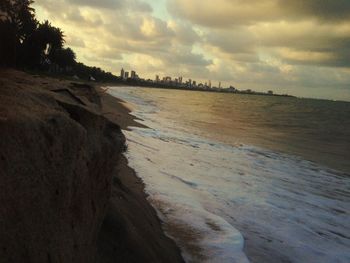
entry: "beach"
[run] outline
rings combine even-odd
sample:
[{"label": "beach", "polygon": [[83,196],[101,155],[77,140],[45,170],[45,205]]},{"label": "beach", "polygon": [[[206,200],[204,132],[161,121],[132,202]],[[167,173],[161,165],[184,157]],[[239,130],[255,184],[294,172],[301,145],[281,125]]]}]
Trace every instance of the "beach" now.
[{"label": "beach", "polygon": [[[147,195],[144,191],[144,184],[140,178],[136,176],[135,171],[129,167],[127,159],[123,156],[118,165],[118,175],[113,178],[112,194],[110,204],[110,208],[105,219],[99,236],[98,249],[98,262],[115,262],[116,257],[122,262],[182,262],[180,251],[172,240],[165,236],[162,227],[162,223],[157,216],[156,212],[147,199]],[[130,114],[131,110],[125,102],[108,94],[102,88],[98,89],[102,104],[102,114],[112,121],[119,124],[123,130],[128,130],[130,126],[137,127],[146,127],[135,121],[135,117]]]},{"label": "beach", "polygon": [[[3,188],[0,197],[1,206],[0,239],[0,257],[6,261],[60,262],[248,262],[347,262],[350,256],[347,250],[349,225],[348,221],[349,201],[348,194],[349,174],[347,158],[348,132],[346,117],[350,107],[345,103],[295,100],[294,98],[251,97],[236,95],[229,97],[218,94],[188,91],[174,91],[118,86],[112,84],[88,83],[29,74],[12,70],[1,70],[0,75],[0,147],[0,178]],[[306,116],[319,116],[319,121],[311,126]],[[326,140],[330,134],[338,134],[338,139]],[[339,129],[333,122],[341,122],[344,128]],[[252,113],[251,104],[256,107]],[[323,116],[337,116],[337,119]],[[327,115],[318,113],[325,110]]]},{"label": "beach", "polygon": [[26,262],[31,263],[180,263],[350,263],[350,1],[254,1],[226,0],[208,1],[162,0],[55,1],[33,0],[0,0],[0,263]]}]

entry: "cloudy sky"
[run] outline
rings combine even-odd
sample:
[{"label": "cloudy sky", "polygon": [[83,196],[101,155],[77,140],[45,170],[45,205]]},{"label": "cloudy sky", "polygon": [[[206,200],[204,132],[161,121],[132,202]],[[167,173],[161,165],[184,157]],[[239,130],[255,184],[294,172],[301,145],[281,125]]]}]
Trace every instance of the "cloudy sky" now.
[{"label": "cloudy sky", "polygon": [[224,86],[233,85],[240,89],[252,89],[260,91],[273,90],[279,93],[286,93],[304,97],[350,100],[350,0],[158,0],[36,0],[35,7],[40,20],[49,19],[54,25],[62,28],[66,35],[67,45],[75,50],[79,60],[89,65],[99,66],[118,75],[122,66],[127,70],[134,69],[143,77],[154,79],[156,74],[160,75],[181,76],[204,82],[210,80],[216,85],[221,80]]}]

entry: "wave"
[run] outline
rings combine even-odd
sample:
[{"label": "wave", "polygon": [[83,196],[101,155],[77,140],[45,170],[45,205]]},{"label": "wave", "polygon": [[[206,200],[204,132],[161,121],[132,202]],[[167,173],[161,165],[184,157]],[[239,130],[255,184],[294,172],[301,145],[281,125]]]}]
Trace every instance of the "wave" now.
[{"label": "wave", "polygon": [[249,262],[248,258],[255,262],[350,262],[350,253],[347,249],[350,245],[350,224],[349,220],[350,202],[349,175],[328,168],[301,158],[268,150],[250,145],[229,145],[197,136],[192,131],[169,122],[164,111],[160,112],[155,101],[137,94],[133,88],[115,89],[112,93],[138,106],[134,114],[144,122],[150,129],[134,128],[130,131],[125,131],[129,146],[127,155],[130,164],[145,183],[151,202],[158,211],[168,233],[178,243],[187,262]]}]

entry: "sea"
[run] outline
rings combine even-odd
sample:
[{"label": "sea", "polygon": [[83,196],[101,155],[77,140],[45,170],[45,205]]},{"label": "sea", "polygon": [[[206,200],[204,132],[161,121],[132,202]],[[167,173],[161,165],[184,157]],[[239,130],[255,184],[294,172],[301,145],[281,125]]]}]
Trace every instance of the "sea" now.
[{"label": "sea", "polygon": [[130,165],[145,184],[149,199],[163,223],[164,230],[178,245],[186,262],[235,262],[239,263],[254,262],[260,263],[287,262],[327,263],[350,262],[350,103],[346,102],[271,96],[247,95],[164,89],[119,86],[109,88],[109,94],[124,100],[131,106],[133,115],[147,128],[131,127],[125,133],[128,145],[126,154]]}]

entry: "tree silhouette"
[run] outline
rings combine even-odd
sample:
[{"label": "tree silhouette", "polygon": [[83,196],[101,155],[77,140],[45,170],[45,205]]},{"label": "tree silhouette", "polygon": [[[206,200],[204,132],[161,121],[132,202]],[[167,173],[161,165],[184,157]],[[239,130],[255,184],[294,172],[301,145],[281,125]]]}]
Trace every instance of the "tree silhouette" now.
[{"label": "tree silhouette", "polygon": [[34,2],[31,0],[1,0],[0,5],[0,36],[2,40],[0,44],[0,58],[1,64],[10,65],[15,65],[18,53],[18,49],[21,44],[35,29],[37,25],[37,21],[35,18],[34,9],[29,6]]},{"label": "tree silhouette", "polygon": [[69,71],[70,73],[78,75],[80,78],[88,80],[92,77],[100,81],[116,81],[119,79],[112,74],[95,67],[89,67],[81,63],[76,63],[76,56],[73,50],[69,48],[64,48],[64,34],[60,28],[52,26],[50,22],[46,21],[39,23],[35,17],[35,11],[31,6],[34,0],[0,0],[0,66],[14,66],[26,69],[35,69],[48,70],[55,73],[57,68],[60,73]]},{"label": "tree silhouette", "polygon": [[61,29],[58,28],[51,25],[50,21],[45,21],[44,23],[40,23],[34,31],[24,40],[22,45],[21,52],[20,64],[23,65],[29,66],[33,68],[40,68],[40,67],[46,59],[54,60],[54,54],[59,50],[63,48],[64,40],[64,35]]},{"label": "tree silhouette", "polygon": [[52,53],[51,58],[52,62],[56,63],[58,65],[63,68],[76,66],[75,65],[76,63],[75,58],[76,60],[76,56],[73,50],[69,48],[65,48],[67,49],[57,49],[53,52]]}]

